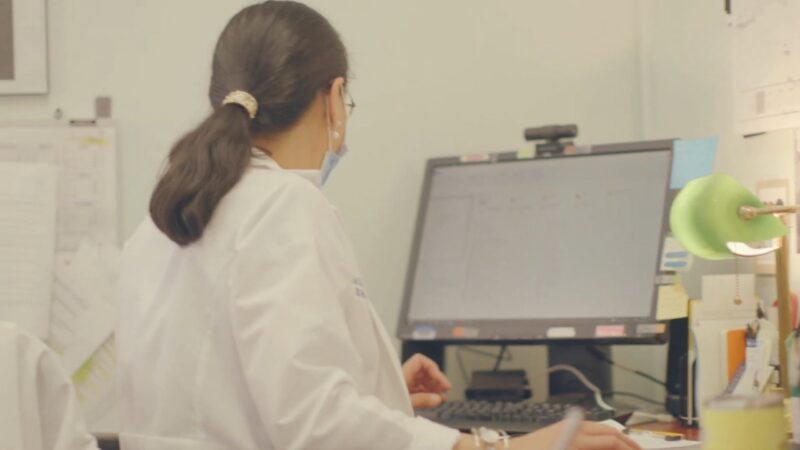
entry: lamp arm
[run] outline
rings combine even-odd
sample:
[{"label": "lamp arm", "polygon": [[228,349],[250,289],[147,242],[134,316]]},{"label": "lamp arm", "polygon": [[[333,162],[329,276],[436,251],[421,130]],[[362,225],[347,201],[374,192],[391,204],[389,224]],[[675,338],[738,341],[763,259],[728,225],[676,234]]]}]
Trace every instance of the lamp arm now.
[{"label": "lamp arm", "polygon": [[747,220],[753,219],[759,216],[774,214],[783,214],[800,213],[800,205],[770,205],[762,207],[742,206],[739,209],[739,214],[740,218]]},{"label": "lamp arm", "polygon": [[[789,370],[789,358],[785,342],[795,325],[791,320],[791,298],[789,274],[789,253],[787,236],[782,236],[776,252],[776,283],[778,294],[778,308],[779,350],[781,386],[785,397],[790,397],[790,382],[788,378]],[[745,220],[751,220],[759,216],[774,214],[800,214],[800,205],[768,205],[763,207],[743,206],[739,207],[739,217]]]}]

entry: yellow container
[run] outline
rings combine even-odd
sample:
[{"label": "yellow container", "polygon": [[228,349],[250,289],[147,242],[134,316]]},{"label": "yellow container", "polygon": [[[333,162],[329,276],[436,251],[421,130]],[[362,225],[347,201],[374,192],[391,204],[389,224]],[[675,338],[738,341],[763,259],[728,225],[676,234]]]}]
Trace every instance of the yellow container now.
[{"label": "yellow container", "polygon": [[786,450],[787,436],[785,426],[783,400],[781,396],[771,395],[720,398],[709,401],[704,410],[701,424],[704,450]]}]

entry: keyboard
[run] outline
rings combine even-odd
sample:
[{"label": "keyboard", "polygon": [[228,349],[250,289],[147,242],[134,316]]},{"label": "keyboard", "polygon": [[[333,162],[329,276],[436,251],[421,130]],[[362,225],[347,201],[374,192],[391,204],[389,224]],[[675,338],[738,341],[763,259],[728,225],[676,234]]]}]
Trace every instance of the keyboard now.
[{"label": "keyboard", "polygon": [[[449,401],[433,409],[422,409],[416,411],[418,415],[449,427],[465,430],[482,426],[497,429],[502,429],[510,433],[527,433],[544,427],[562,420],[569,408],[577,405],[568,403],[534,403],[529,401],[515,402],[499,402],[469,400],[465,401]],[[615,417],[614,411],[608,411],[595,406],[581,405],[586,420],[601,421]]]}]

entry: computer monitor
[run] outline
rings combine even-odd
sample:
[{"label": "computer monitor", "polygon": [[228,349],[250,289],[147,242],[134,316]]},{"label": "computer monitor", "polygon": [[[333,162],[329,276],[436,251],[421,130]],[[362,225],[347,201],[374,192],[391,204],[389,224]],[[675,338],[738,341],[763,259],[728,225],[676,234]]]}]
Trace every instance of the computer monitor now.
[{"label": "computer monitor", "polygon": [[668,229],[672,141],[594,146],[590,152],[532,159],[516,152],[428,160],[397,334],[403,341],[438,341],[535,343],[539,342],[646,343],[664,341],[666,326],[655,319],[658,288],[662,274],[659,270],[662,248]]}]

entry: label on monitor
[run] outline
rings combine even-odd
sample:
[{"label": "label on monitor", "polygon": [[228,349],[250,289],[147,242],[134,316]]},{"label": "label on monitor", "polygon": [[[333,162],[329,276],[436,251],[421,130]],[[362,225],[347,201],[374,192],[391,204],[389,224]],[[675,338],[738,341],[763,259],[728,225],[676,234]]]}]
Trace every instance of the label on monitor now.
[{"label": "label on monitor", "polygon": [[437,333],[435,328],[431,326],[420,325],[415,327],[412,333],[412,338],[416,340],[432,340],[436,338]]},{"label": "label on monitor", "polygon": [[547,338],[572,338],[576,336],[576,331],[574,327],[552,327],[547,329]]},{"label": "label on monitor", "polygon": [[479,332],[478,328],[461,326],[453,327],[451,331],[452,337],[459,338],[469,338],[473,339],[479,337]]},{"label": "label on monitor", "polygon": [[622,337],[626,336],[625,325],[600,325],[595,327],[595,337],[601,338],[608,337]]}]

